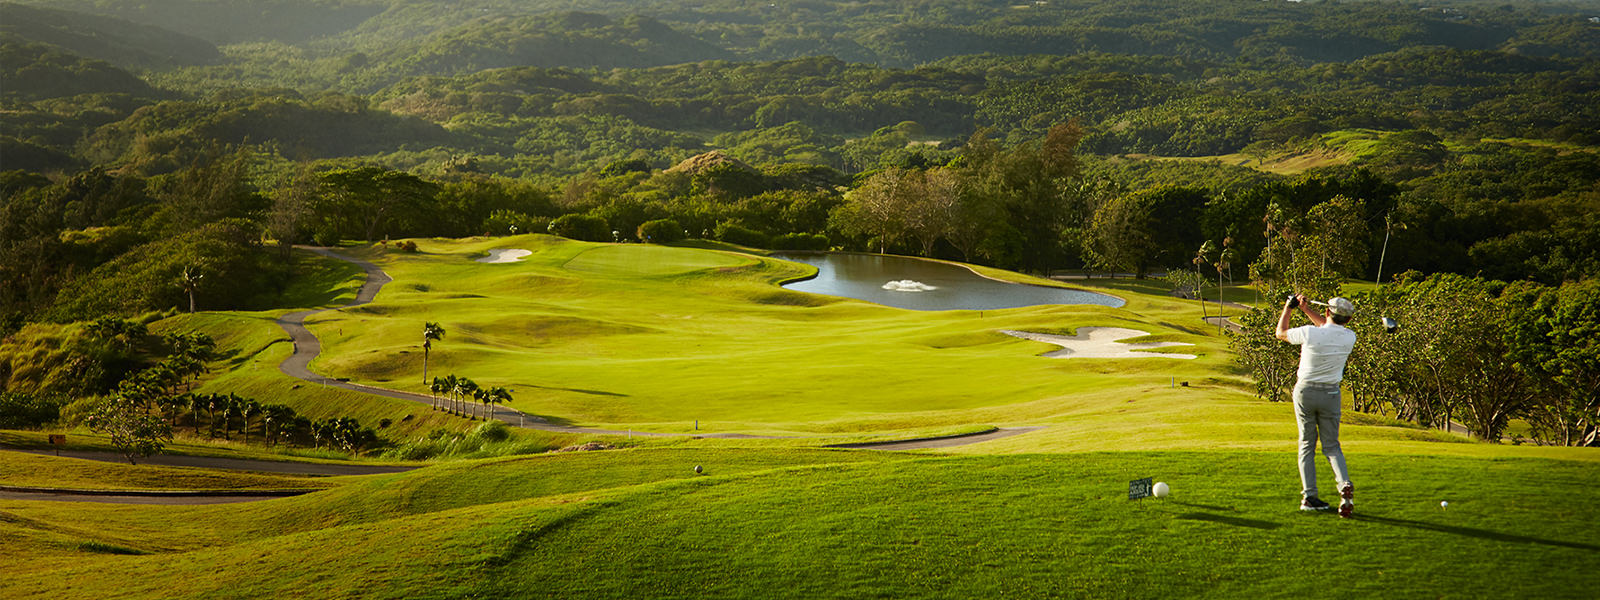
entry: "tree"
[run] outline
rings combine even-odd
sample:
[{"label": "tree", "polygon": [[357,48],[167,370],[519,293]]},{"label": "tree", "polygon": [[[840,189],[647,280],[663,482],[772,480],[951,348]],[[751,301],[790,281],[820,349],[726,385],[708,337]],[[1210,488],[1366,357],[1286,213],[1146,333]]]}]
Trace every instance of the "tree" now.
[{"label": "tree", "polygon": [[1113,272],[1130,272],[1139,278],[1143,277],[1147,267],[1157,250],[1149,225],[1150,216],[1144,203],[1136,196],[1121,196],[1107,202],[1095,213],[1081,241],[1088,263],[1095,268]]},{"label": "tree", "polygon": [[597,242],[614,241],[609,227],[604,219],[592,215],[575,213],[561,216],[552,221],[549,226],[549,233],[575,240]]},{"label": "tree", "polygon": [[199,267],[194,265],[187,265],[182,268],[182,271],[177,280],[178,285],[187,293],[189,302],[189,312],[194,313],[196,309],[195,298],[195,293],[198,288],[200,280],[205,276]]},{"label": "tree", "polygon": [[446,332],[444,328],[437,323],[433,322],[425,322],[424,328],[422,333],[423,337],[424,360],[423,381],[424,385],[428,384],[427,373],[429,355],[431,348],[432,341],[438,340],[442,340]]},{"label": "tree", "polygon": [[334,170],[322,174],[321,179],[333,193],[329,201],[332,215],[350,221],[361,228],[368,242],[377,241],[382,227],[397,220],[407,224],[421,213],[424,206],[438,191],[438,185],[405,172],[388,170],[378,166],[364,166],[355,168]]},{"label": "tree", "polygon": [[1004,212],[1006,224],[1019,235],[1020,266],[1038,272],[1048,271],[1061,254],[1061,234],[1069,225],[1072,198],[1080,172],[1076,149],[1085,132],[1076,122],[1051,126],[1042,139],[1003,150],[988,138],[988,130],[981,130],[974,134],[963,148],[961,165],[977,192],[994,194]]},{"label": "tree", "polygon": [[684,229],[678,222],[672,219],[657,219],[642,223],[637,229],[637,237],[646,243],[667,244],[679,241],[684,238]]},{"label": "tree", "polygon": [[309,242],[313,209],[320,200],[319,179],[311,170],[309,165],[301,164],[287,183],[277,187],[271,197],[272,202],[264,220],[267,229],[277,241],[280,258],[289,260],[293,244]]},{"label": "tree", "polygon": [[113,444],[133,465],[137,459],[161,452],[165,442],[172,440],[172,429],[170,424],[158,416],[149,414],[147,409],[152,397],[158,392],[130,379],[124,382],[115,393],[98,403],[88,418],[88,424],[92,430],[109,435]]},{"label": "tree", "polygon": [[834,226],[847,235],[868,237],[870,241],[876,241],[879,253],[887,253],[889,247],[898,243],[911,229],[913,205],[919,193],[918,173],[890,167],[871,176],[859,187],[846,195],[844,204],[834,211],[832,218]]}]

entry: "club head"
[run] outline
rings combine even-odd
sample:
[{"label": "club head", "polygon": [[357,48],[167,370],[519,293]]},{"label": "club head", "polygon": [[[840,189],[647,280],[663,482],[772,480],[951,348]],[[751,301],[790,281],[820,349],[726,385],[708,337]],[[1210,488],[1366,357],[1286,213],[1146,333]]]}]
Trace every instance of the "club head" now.
[{"label": "club head", "polygon": [[1399,326],[1399,322],[1389,317],[1382,317],[1381,321],[1384,328],[1388,333],[1395,333]]}]

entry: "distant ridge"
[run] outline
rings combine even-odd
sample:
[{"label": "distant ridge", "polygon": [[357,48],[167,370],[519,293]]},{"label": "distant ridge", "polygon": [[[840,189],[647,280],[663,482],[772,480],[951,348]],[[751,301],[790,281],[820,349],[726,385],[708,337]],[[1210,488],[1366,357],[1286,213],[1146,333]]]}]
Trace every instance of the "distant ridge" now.
[{"label": "distant ridge", "polygon": [[121,19],[11,3],[0,3],[0,32],[26,40],[56,46],[78,55],[108,62],[124,68],[154,69],[211,64],[221,60],[222,55],[214,45],[204,40],[158,27],[140,24]]}]

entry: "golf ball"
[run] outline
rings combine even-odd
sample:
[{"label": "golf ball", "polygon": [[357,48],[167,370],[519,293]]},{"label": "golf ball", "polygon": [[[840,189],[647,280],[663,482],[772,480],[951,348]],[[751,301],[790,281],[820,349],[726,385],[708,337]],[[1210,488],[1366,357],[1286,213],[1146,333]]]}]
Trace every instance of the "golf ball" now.
[{"label": "golf ball", "polygon": [[1169,486],[1164,482],[1158,482],[1154,484],[1154,485],[1152,490],[1155,497],[1166,497],[1169,493]]},{"label": "golf ball", "polygon": [[1440,505],[1442,509],[1443,508],[1448,508],[1449,503],[1447,502],[1449,501],[1441,501]]},{"label": "golf ball", "polygon": [[698,474],[698,473],[702,473],[703,471],[702,467],[700,465],[696,465],[693,470]]}]

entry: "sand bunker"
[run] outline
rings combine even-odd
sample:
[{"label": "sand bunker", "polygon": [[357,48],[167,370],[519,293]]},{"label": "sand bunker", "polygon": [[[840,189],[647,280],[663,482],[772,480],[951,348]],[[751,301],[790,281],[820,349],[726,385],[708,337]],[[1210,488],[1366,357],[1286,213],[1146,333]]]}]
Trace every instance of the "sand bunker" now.
[{"label": "sand bunker", "polygon": [[884,290],[903,292],[920,292],[931,291],[937,289],[936,287],[912,280],[900,280],[896,281],[890,281],[881,286]]},{"label": "sand bunker", "polygon": [[1143,352],[1133,351],[1162,347],[1193,344],[1171,342],[1122,343],[1117,340],[1146,336],[1146,332],[1123,328],[1101,327],[1084,327],[1079,329],[1076,337],[1009,330],[1001,330],[1005,334],[1020,338],[1062,346],[1063,349],[1039,355],[1050,358],[1149,358],[1154,357],[1184,359],[1196,359],[1197,355]]},{"label": "sand bunker", "polygon": [[529,250],[523,249],[494,249],[488,251],[488,256],[476,259],[476,262],[485,263],[507,263],[516,262],[533,253]]}]

